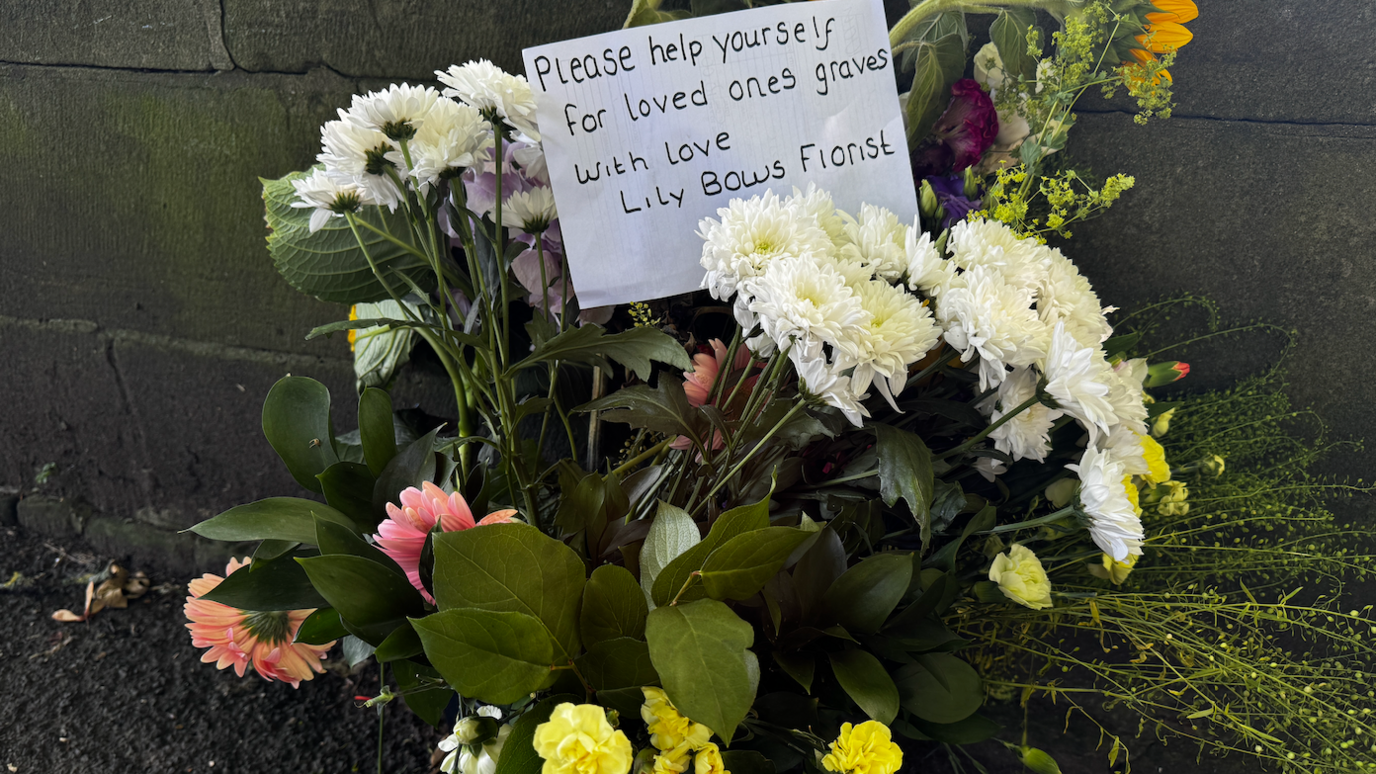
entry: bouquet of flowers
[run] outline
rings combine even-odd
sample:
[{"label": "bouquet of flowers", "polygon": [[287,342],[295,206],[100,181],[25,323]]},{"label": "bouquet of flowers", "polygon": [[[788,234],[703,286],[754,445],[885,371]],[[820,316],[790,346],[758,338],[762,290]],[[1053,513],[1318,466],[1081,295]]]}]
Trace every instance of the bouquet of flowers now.
[{"label": "bouquet of flowers", "polygon": [[[192,583],[187,625],[207,661],[295,684],[312,678],[336,641],[352,665],[371,658],[394,676],[370,705],[400,698],[425,721],[450,728],[444,771],[507,772],[895,772],[922,744],[966,745],[1000,735],[985,705],[1058,689],[1051,683],[1009,681],[1013,654],[1066,652],[1027,644],[1033,622],[1093,607],[1152,559],[1144,511],[1182,520],[1190,511],[1184,477],[1222,472],[1223,459],[1197,444],[1179,458],[1160,445],[1179,406],[1148,395],[1189,373],[1185,363],[1132,356],[1142,334],[1115,334],[1105,306],[1071,259],[1045,240],[1111,205],[1133,181],[1120,175],[1096,185],[1056,160],[1087,88],[1126,89],[1148,115],[1169,112],[1169,64],[1195,8],[1189,0],[1043,0],[989,4],[926,0],[892,28],[893,49],[915,76],[904,103],[924,218],[909,225],[879,206],[844,213],[816,186],[734,200],[680,239],[701,240],[705,295],[616,309],[582,309],[567,265],[528,83],[481,60],[436,72],[444,90],[403,84],[360,96],[323,128],[318,167],[263,184],[272,255],[283,276],[303,293],[355,306],[351,318],[311,333],[349,332],[361,390],[356,431],[335,434],[326,387],[306,377],[284,377],[266,397],[263,432],[296,480],[317,498],[278,497],[238,506],[193,528],[211,539],[257,542],[251,557]],[[419,339],[447,372],[456,403],[451,421],[396,410],[384,386]],[[966,80],[967,11],[995,16]],[[683,15],[637,0],[627,24],[651,23]],[[1026,766],[1057,770],[1045,751],[1007,742]],[[1168,687],[1182,669],[1163,645],[1154,684]],[[1061,24],[1045,58],[1033,7]]]}]

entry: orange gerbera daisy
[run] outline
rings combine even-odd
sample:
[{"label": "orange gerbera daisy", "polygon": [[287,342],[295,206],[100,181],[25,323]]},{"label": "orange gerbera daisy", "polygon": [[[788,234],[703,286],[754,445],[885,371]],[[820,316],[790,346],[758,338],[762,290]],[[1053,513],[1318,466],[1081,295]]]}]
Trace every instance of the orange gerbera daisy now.
[{"label": "orange gerbera daisy", "polygon": [[[1151,5],[1159,10],[1147,13],[1145,17],[1147,21],[1144,34],[1136,36],[1136,41],[1143,47],[1131,49],[1130,54],[1140,63],[1157,62],[1157,55],[1176,51],[1191,41],[1194,35],[1183,25],[1197,18],[1198,8],[1194,0],[1152,0]],[[1161,74],[1170,81],[1171,77],[1168,71],[1162,70]]]},{"label": "orange gerbera daisy", "polygon": [[[242,610],[201,598],[223,582],[223,577],[208,573],[190,582],[184,611],[189,621],[185,626],[190,630],[194,646],[208,648],[200,660],[205,663],[215,662],[219,670],[232,665],[241,678],[250,664],[264,679],[284,681],[297,688],[300,681],[313,679],[315,673],[324,673],[320,662],[333,644],[313,645],[292,642],[302,623],[314,610],[271,611],[259,612]],[[231,559],[226,568],[226,576],[248,565],[250,560]]]}]

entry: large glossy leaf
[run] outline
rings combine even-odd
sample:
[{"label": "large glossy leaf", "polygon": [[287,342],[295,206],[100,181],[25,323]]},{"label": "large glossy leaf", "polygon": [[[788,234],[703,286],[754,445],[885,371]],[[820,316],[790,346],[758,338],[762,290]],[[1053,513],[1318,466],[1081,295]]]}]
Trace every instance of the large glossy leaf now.
[{"label": "large glossy leaf", "polygon": [[[357,389],[382,387],[390,383],[397,372],[409,359],[417,334],[413,325],[382,324],[372,327],[357,329],[354,341],[354,369]],[[354,312],[360,317],[391,319],[406,318],[403,304],[417,317],[420,313],[420,306],[405,297],[401,303],[388,299],[372,303],[357,303]]]},{"label": "large glossy leaf", "polygon": [[699,543],[702,537],[691,516],[681,509],[661,501],[658,510],[639,554],[641,574],[641,585],[647,597],[654,601],[653,594],[658,577],[668,564]]},{"label": "large glossy leaf", "polygon": [[622,28],[627,28],[662,23],[687,18],[693,14],[687,10],[659,10],[663,0],[633,0],[632,7]]},{"label": "large glossy leaf", "polygon": [[968,663],[952,655],[943,653],[929,653],[919,657],[917,662],[900,668],[894,677],[903,709],[924,720],[935,723],[955,723],[972,715],[983,703],[984,693],[980,676]]},{"label": "large glossy leaf", "polygon": [[584,646],[591,649],[597,643],[618,638],[643,639],[648,607],[642,590],[631,573],[623,567],[612,565],[601,565],[591,574],[584,588],[580,619],[580,631]]},{"label": "large glossy leaf", "polygon": [[408,487],[420,487],[424,481],[432,480],[435,474],[436,466],[434,448],[434,440],[440,428],[437,427],[422,437],[415,440],[389,461],[375,483],[372,500],[375,524],[387,518],[386,505],[399,503],[399,494]]},{"label": "large glossy leaf", "polygon": [[[707,536],[667,564],[654,581],[652,595],[656,604],[666,604],[681,591],[693,572],[701,570],[708,556],[720,546],[733,538],[752,531],[764,529],[769,526],[769,501],[768,497],[756,503],[735,508],[721,514],[713,525]],[[707,595],[701,587],[690,587],[680,601],[690,601]]]},{"label": "large glossy leaf", "polygon": [[919,436],[889,425],[879,424],[874,426],[877,434],[878,469],[881,496],[887,506],[893,507],[901,497],[907,503],[920,527],[922,541],[927,544],[931,536],[930,506],[934,491],[934,476],[930,451]]},{"label": "large glossy leaf", "polygon": [[586,572],[583,562],[572,549],[530,525],[511,523],[489,525],[438,535],[434,540],[435,568],[434,576],[435,596],[440,609],[469,608],[499,612],[518,612],[535,618],[544,626],[554,644],[555,656],[563,663],[579,652],[578,616]]},{"label": "large glossy leaf", "polygon": [[[390,297],[385,287],[379,283],[345,218],[331,218],[318,232],[310,233],[309,225],[312,209],[291,207],[297,199],[291,181],[308,176],[310,172],[294,172],[278,180],[261,180],[269,234],[268,247],[278,271],[291,286],[301,292],[329,302],[349,304],[381,300]],[[403,274],[427,288],[434,285],[432,270],[424,261],[368,229],[360,228],[359,233],[372,259],[393,288],[403,289],[409,286],[398,275]],[[391,233],[404,241],[408,239],[409,229],[401,212],[389,213],[377,207],[365,207],[360,217],[374,226]]]},{"label": "large glossy leaf", "polygon": [[966,30],[963,12],[952,11],[936,15],[918,25],[906,40],[894,47],[906,46],[901,61],[913,63],[914,77],[906,107],[905,122],[909,144],[911,148],[926,137],[949,104],[951,86],[965,72]]},{"label": "large glossy leaf", "polygon": [[367,466],[374,476],[379,476],[398,451],[394,423],[393,404],[390,396],[385,390],[369,387],[359,396],[358,421],[361,444]]},{"label": "large glossy leaf", "polygon": [[375,646],[379,644],[408,617],[423,614],[424,604],[421,595],[405,579],[386,566],[362,557],[340,554],[296,559],[305,570],[313,586],[339,613],[344,624],[353,634]]},{"label": "large glossy leaf", "polygon": [[322,555],[345,554],[365,558],[387,567],[404,578],[405,572],[394,560],[375,545],[367,541],[355,533],[339,525],[316,518],[316,543]]},{"label": "large glossy leaf", "polygon": [[1030,80],[1036,77],[1037,60],[1028,53],[1028,32],[1035,26],[1035,13],[1030,9],[1004,9],[999,12],[989,29],[991,41],[995,44],[1003,64],[1003,68],[1010,81],[1007,86],[1016,86],[1017,80],[1020,76]]},{"label": "large glossy leaf", "polygon": [[304,620],[298,630],[294,642],[317,645],[322,645],[343,638],[348,633],[341,622],[338,612],[332,608],[319,608]]},{"label": "large glossy leaf", "polygon": [[801,607],[804,620],[810,620],[819,611],[826,592],[831,586],[846,570],[846,554],[841,541],[830,525],[820,533],[817,541],[801,558],[792,570],[795,590]]},{"label": "large glossy leaf", "polygon": [[783,566],[793,551],[812,535],[807,531],[790,527],[770,527],[731,538],[714,551],[705,561],[701,573],[701,581],[707,595],[718,600],[745,600],[756,594]]},{"label": "large glossy leaf", "polygon": [[755,654],[749,650],[754,638],[754,629],[721,602],[705,599],[675,606],[662,606],[650,612],[646,632],[651,659],[669,697],[683,714],[695,721],[705,724],[729,743],[737,727],[751,708],[759,681],[759,666]]},{"label": "large glossy leaf", "polygon": [[701,441],[705,436],[708,421],[703,413],[692,408],[688,401],[681,380],[668,378],[658,380],[656,388],[640,385],[622,389],[606,397],[580,406],[579,411],[601,411],[600,420],[629,424],[632,428],[649,430],[671,436],[684,436]]},{"label": "large glossy leaf", "polygon": [[886,725],[892,722],[899,710],[899,694],[894,682],[880,661],[868,652],[858,649],[851,649],[830,654],[830,660],[833,671],[842,688],[870,718]]},{"label": "large glossy leaf", "polygon": [[370,532],[375,529],[377,522],[373,515],[371,500],[376,480],[366,465],[357,462],[341,461],[330,466],[318,476],[325,499],[332,507],[348,516],[362,529]]},{"label": "large glossy leaf", "polygon": [[233,542],[269,539],[310,544],[315,542],[315,517],[356,530],[354,522],[347,516],[325,504],[298,498],[269,498],[238,506],[190,528],[190,532],[215,540]]},{"label": "large glossy leaf", "polygon": [[877,632],[907,591],[913,572],[912,554],[884,553],[869,557],[852,567],[834,582],[823,597],[823,617],[825,621],[837,623],[850,632],[860,634],[872,634]]},{"label": "large glossy leaf", "polygon": [[266,397],[262,412],[262,424],[264,435],[297,482],[308,490],[318,493],[322,491],[317,476],[338,461],[333,442],[333,431],[330,418],[330,393],[323,384],[311,378],[287,376],[277,382]]},{"label": "large glossy leaf", "polygon": [[315,590],[307,576],[290,556],[261,564],[251,572],[247,567],[231,574],[202,598],[242,610],[261,611],[282,611],[328,607],[326,600]]},{"label": "large glossy leaf", "polygon": [[651,661],[647,644],[641,640],[624,637],[596,642],[576,661],[584,677],[599,691],[657,684],[659,679]]},{"label": "large glossy leaf", "polygon": [[420,656],[423,651],[423,647],[418,635],[411,623],[407,622],[399,625],[378,645],[374,653],[376,660],[383,663]]},{"label": "large glossy leaf", "polygon": [[393,673],[407,705],[420,718],[431,725],[438,727],[443,719],[444,711],[456,693],[443,685],[435,685],[440,677],[438,671],[410,660],[402,660],[392,663]]},{"label": "large glossy leaf", "polygon": [[693,364],[683,347],[672,337],[655,328],[649,327],[634,328],[615,334],[608,334],[600,325],[589,324],[570,328],[539,346],[515,367],[522,368],[544,362],[557,361],[576,362],[599,366],[611,370],[606,358],[616,361],[638,376],[643,381],[648,381],[653,374],[652,361],[661,362],[681,370],[693,370]]},{"label": "large glossy leaf", "polygon": [[411,622],[421,639],[427,656],[449,684],[463,696],[492,704],[508,704],[548,685],[553,680],[556,647],[540,620],[524,613],[461,608],[452,608],[421,618],[412,618]]}]

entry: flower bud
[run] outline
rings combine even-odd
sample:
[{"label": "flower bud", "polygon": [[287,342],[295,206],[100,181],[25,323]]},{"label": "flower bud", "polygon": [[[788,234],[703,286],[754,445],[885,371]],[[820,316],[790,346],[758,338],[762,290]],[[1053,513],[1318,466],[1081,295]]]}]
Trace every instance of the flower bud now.
[{"label": "flower bud", "polygon": [[939,203],[936,195],[930,182],[924,179],[920,185],[919,202],[922,217],[930,222],[940,222],[944,217],[944,212]]},{"label": "flower bud", "polygon": [[1225,469],[1225,460],[1222,456],[1216,455],[1211,456],[1213,457],[1202,460],[1200,464],[1201,470],[1212,475],[1217,476],[1222,475]]},{"label": "flower bud", "polygon": [[1172,361],[1151,364],[1148,368],[1148,375],[1144,387],[1153,388],[1170,384],[1183,378],[1189,373],[1190,367],[1188,363]]},{"label": "flower bud", "polygon": [[1169,430],[1171,420],[1176,410],[1174,407],[1158,415],[1151,428],[1150,433],[1153,437],[1159,438],[1164,436]]},{"label": "flower bud", "polygon": [[496,737],[498,730],[498,723],[490,717],[470,716],[456,722],[454,729],[454,736],[461,745],[477,745],[482,744]]},{"label": "flower bud", "polygon": [[980,187],[981,177],[976,173],[975,167],[965,167],[963,185],[965,198],[972,200],[980,198]]},{"label": "flower bud", "polygon": [[1064,478],[1047,486],[1045,490],[1045,497],[1057,508],[1064,508],[1074,497],[1078,481],[1072,478]]},{"label": "flower bud", "polygon": [[1091,564],[1088,568],[1091,575],[1104,580],[1108,580],[1115,585],[1121,585],[1132,571],[1139,557],[1138,555],[1130,555],[1123,561],[1116,561],[1109,554],[1104,554],[1100,564]]}]

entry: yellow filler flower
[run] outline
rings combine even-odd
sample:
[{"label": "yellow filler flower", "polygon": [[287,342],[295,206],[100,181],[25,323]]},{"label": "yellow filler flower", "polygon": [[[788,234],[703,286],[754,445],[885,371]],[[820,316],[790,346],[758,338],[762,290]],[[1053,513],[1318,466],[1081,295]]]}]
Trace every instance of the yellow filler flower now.
[{"label": "yellow filler flower", "polygon": [[849,723],[843,724],[839,736],[830,746],[831,752],[822,758],[822,765],[826,770],[840,774],[893,774],[899,770],[902,764],[903,754],[901,748],[893,742],[889,728],[881,723],[871,720],[854,727]]},{"label": "yellow filler flower", "polygon": [[556,707],[548,721],[537,726],[533,742],[534,749],[544,760],[541,774],[628,774],[633,756],[632,747],[624,732],[612,728],[602,707],[590,704],[578,705],[563,703]]},{"label": "yellow filler flower", "polygon": [[645,700],[641,709],[642,720],[647,724],[651,737],[651,743],[661,751],[670,751],[684,745],[690,750],[696,751],[709,743],[712,732],[707,726],[692,721],[678,712],[664,691],[656,687],[642,687]]}]

